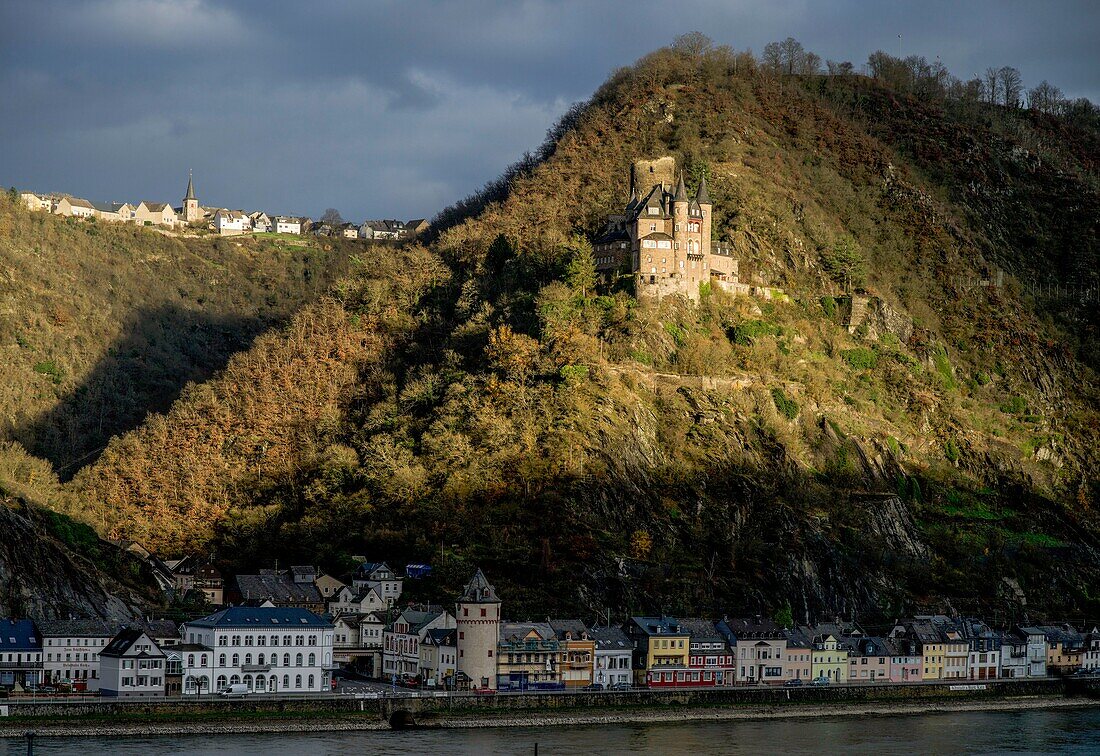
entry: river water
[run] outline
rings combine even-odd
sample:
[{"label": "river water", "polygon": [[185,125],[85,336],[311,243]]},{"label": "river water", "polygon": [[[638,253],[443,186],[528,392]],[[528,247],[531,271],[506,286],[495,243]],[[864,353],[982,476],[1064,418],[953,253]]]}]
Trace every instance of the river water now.
[{"label": "river water", "polygon": [[[128,756],[160,754],[274,756],[349,756],[353,754],[533,754],[538,743],[538,755],[647,753],[670,754],[877,754],[1029,753],[1100,754],[1100,708],[1065,710],[1031,710],[1016,712],[977,712],[758,721],[692,722],[665,724],[620,724],[552,727],[285,734],[213,735],[157,737],[37,739],[34,750],[35,756],[117,754]],[[14,755],[26,753],[25,743],[0,740],[0,749]]]}]

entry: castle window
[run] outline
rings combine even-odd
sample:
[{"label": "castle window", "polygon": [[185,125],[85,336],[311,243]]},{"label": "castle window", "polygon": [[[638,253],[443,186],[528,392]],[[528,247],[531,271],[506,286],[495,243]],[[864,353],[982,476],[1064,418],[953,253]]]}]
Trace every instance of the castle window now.
[{"label": "castle window", "polygon": [[683,260],[680,260],[679,262],[679,266],[682,270],[685,266],[685,264]]},{"label": "castle window", "polygon": [[652,232],[656,231],[656,225],[655,223],[651,223],[650,226],[650,231]]}]

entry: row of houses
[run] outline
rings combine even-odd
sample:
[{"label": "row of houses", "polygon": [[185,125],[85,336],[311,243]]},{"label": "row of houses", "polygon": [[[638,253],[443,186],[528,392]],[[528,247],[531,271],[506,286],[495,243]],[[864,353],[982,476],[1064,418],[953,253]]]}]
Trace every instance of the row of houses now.
[{"label": "row of houses", "polygon": [[426,219],[399,220],[393,219],[366,221],[360,224],[314,221],[307,217],[268,214],[262,211],[247,212],[243,210],[201,205],[194,191],[193,179],[189,176],[187,190],[180,206],[144,200],[136,204],[125,202],[96,202],[64,194],[19,192],[20,199],[30,210],[50,212],[62,216],[172,228],[193,223],[204,224],[221,235],[227,236],[257,233],[276,233],[298,235],[310,233],[320,236],[336,236],[354,239],[385,240],[401,241],[425,232],[429,225]]}]

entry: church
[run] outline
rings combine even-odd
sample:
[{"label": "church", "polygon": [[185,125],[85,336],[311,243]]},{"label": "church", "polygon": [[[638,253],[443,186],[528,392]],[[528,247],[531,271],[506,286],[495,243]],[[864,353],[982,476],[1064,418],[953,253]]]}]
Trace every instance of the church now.
[{"label": "church", "polygon": [[712,206],[705,177],[701,180],[695,195],[689,197],[681,170],[676,183],[675,159],[667,156],[652,160],[637,160],[632,163],[630,177],[630,198],[622,213],[609,216],[608,225],[593,246],[598,271],[607,279],[630,272],[634,276],[635,293],[638,298],[659,298],[679,294],[693,301],[699,301],[701,284],[717,284],[723,288],[738,282],[738,262],[732,258],[729,246],[712,241]]}]

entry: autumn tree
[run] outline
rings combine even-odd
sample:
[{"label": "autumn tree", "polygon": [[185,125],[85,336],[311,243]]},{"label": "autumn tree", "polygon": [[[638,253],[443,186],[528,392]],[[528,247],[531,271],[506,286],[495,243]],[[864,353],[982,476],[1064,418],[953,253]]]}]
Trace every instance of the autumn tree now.
[{"label": "autumn tree", "polygon": [[1057,114],[1061,107],[1064,99],[1061,90],[1045,80],[1027,92],[1027,104],[1030,109],[1051,115]]},{"label": "autumn tree", "polygon": [[861,287],[865,281],[866,271],[866,264],[864,258],[855,241],[851,236],[845,235],[837,239],[831,248],[824,249],[821,253],[821,263],[827,274],[847,291]]},{"label": "autumn tree", "polygon": [[1013,109],[1020,107],[1023,90],[1022,78],[1018,69],[1008,66],[1004,66],[997,71],[997,77],[1004,106]]},{"label": "autumn tree", "polygon": [[334,226],[342,225],[345,222],[338,210],[334,208],[327,208],[321,217],[320,222]]}]

